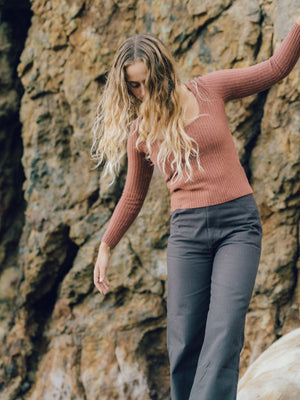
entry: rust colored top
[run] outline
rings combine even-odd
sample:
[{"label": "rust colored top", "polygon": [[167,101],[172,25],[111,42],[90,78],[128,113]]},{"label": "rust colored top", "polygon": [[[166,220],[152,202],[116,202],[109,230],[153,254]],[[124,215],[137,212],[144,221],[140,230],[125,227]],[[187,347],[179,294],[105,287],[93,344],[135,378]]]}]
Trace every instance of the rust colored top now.
[{"label": "rust colored top", "polygon": [[[289,33],[273,56],[268,60],[249,67],[216,71],[194,79],[185,85],[198,99],[200,115],[185,127],[185,132],[198,142],[200,156],[200,163],[204,170],[199,170],[196,160],[192,161],[193,169],[192,180],[183,179],[172,182],[173,172],[168,164],[165,171],[165,181],[171,193],[171,210],[210,206],[223,203],[251,193],[252,190],[240,162],[228,124],[225,112],[225,103],[230,100],[241,98],[266,90],[289,74],[300,55],[300,27],[296,22]],[[153,165],[157,165],[157,159],[159,144],[155,142],[152,148],[151,162],[145,158],[146,146],[142,144],[138,150],[136,146],[137,133],[134,128],[137,121],[133,122],[127,145],[128,167],[126,182],[123,193],[114,211],[107,229],[102,239],[110,248],[114,248],[135,219],[139,212],[146,196],[153,172]]]}]

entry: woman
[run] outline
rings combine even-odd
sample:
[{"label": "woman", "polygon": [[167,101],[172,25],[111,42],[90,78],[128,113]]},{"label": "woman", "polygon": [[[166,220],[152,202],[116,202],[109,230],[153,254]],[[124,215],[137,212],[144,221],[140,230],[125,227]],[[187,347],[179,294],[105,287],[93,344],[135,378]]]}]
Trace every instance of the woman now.
[{"label": "woman", "polygon": [[137,35],[126,40],[117,51],[105,88],[95,126],[94,156],[101,163],[106,157],[106,171],[117,172],[127,144],[128,170],[124,191],[102,239],[94,271],[94,283],[101,293],[106,294],[109,289],[107,269],[111,251],[135,219],[144,201],[155,165],[164,174],[166,183],[171,192],[171,229],[167,252],[168,278],[168,323],[167,338],[170,366],[172,400],[234,400],[236,396],[240,353],[243,343],[245,317],[251,297],[260,257],[262,231],[257,207],[251,189],[237,155],[227,123],[224,106],[227,101],[266,90],[287,75],[296,63],[300,55],[300,17],[280,47],[269,60],[247,68],[217,71],[195,79],[185,84],[180,81],[171,55],[162,43],[151,35]]}]

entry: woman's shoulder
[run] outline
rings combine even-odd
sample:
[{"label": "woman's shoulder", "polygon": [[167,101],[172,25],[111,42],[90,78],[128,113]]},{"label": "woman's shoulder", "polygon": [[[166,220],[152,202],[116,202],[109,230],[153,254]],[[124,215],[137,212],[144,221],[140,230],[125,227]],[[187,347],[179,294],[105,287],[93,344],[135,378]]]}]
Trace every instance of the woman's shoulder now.
[{"label": "woman's shoulder", "polygon": [[139,152],[145,153],[145,142],[143,141],[139,141],[138,145],[138,149],[136,146],[136,144],[140,134],[139,131],[139,126],[141,121],[141,117],[137,117],[137,118],[133,120],[130,124],[130,129],[128,139],[128,145],[129,147],[137,149]]},{"label": "woman's shoulder", "polygon": [[207,74],[199,75],[195,76],[188,81],[187,83],[188,85],[200,88],[205,88],[208,90],[210,86],[210,77],[215,74],[215,70],[214,72],[208,72]]},{"label": "woman's shoulder", "polygon": [[186,81],[186,85],[194,94],[206,99],[210,98],[211,97],[215,97],[212,89],[213,89],[212,85],[206,79],[206,75],[199,75],[201,76],[196,76],[187,82]]},{"label": "woman's shoulder", "polygon": [[137,134],[138,135],[139,126],[141,119],[140,115],[139,117],[136,118],[130,122],[130,135],[133,135]]}]

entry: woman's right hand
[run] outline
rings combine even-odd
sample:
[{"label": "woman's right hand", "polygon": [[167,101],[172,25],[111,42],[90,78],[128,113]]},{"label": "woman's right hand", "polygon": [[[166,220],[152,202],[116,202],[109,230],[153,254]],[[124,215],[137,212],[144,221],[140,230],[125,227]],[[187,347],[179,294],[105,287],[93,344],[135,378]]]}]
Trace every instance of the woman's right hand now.
[{"label": "woman's right hand", "polygon": [[107,268],[111,253],[110,252],[110,248],[106,243],[102,242],[99,248],[98,254],[96,262],[94,269],[94,283],[98,290],[104,295],[108,293],[109,289],[109,282],[107,278]]}]

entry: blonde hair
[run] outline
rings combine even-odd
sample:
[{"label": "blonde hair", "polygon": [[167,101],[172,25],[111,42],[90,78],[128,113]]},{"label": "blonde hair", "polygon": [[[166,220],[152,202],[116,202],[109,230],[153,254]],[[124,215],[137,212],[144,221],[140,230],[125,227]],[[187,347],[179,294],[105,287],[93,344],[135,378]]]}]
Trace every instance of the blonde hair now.
[{"label": "blonde hair", "polygon": [[[175,63],[170,53],[160,40],[151,34],[140,34],[128,38],[121,45],[115,55],[98,108],[96,118],[93,129],[94,139],[91,151],[93,159],[97,161],[97,166],[106,161],[104,173],[110,172],[114,178],[119,172],[122,159],[126,152],[126,145],[131,123],[139,116],[135,131],[139,133],[136,144],[137,148],[142,142],[146,144],[147,150],[147,158],[151,157],[151,147],[154,142],[159,141],[159,151],[157,159],[158,167],[165,173],[166,162],[170,164],[172,171],[172,181],[183,178],[185,173],[187,181],[192,178],[191,158],[196,158],[200,169],[198,149],[197,143],[187,135],[184,129],[183,110],[180,100],[180,81],[175,67]],[[145,83],[146,93],[142,102],[131,93],[126,81],[126,67],[138,61],[144,61],[148,70],[148,75]]]}]

